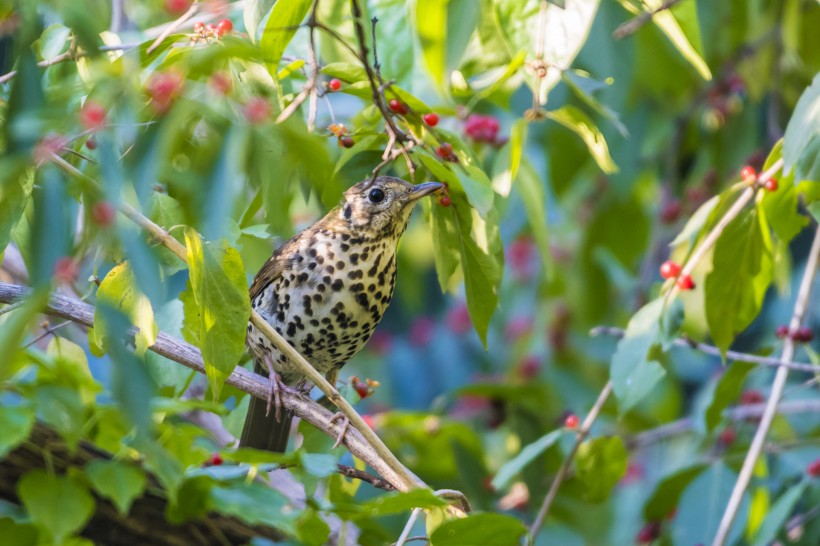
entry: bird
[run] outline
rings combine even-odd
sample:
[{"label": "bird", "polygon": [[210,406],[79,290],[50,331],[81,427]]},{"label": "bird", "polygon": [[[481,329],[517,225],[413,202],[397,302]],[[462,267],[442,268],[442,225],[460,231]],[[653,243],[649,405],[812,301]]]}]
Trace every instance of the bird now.
[{"label": "bird", "polygon": [[[345,191],[339,204],[318,221],[294,236],[278,247],[257,273],[249,289],[251,305],[276,331],[334,385],[341,367],[363,348],[391,301],[396,279],[396,252],[398,243],[407,226],[414,205],[423,197],[443,190],[445,185],[438,182],[410,183],[397,177],[377,176],[355,184]],[[245,343],[254,361],[255,372],[269,375],[271,388],[268,400],[251,399],[239,446],[283,453],[287,446],[292,418],[292,412],[281,412],[281,391],[303,393],[311,387],[296,367],[259,330],[249,323]],[[342,441],[346,422],[336,443]],[[272,405],[276,413],[270,415]]]}]

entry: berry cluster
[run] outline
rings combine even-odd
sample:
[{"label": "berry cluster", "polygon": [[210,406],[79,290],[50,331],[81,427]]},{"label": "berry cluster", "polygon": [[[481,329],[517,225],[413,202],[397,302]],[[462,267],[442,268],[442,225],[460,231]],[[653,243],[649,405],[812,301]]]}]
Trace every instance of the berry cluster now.
[{"label": "berry cluster", "polygon": [[754,168],[750,165],[745,165],[740,172],[740,176],[742,181],[749,185],[754,185],[759,184],[769,192],[774,192],[778,190],[779,186],[778,181],[774,178],[770,178],[763,183],[758,182],[758,174]]},{"label": "berry cluster", "polygon": [[679,289],[684,291],[695,289],[695,284],[692,278],[689,274],[681,275],[682,269],[680,265],[673,261],[669,260],[660,265],[660,273],[663,279],[671,279],[676,278],[676,284]]},{"label": "berry cluster", "polygon": [[338,145],[345,148],[351,148],[355,145],[355,141],[351,136],[347,136],[347,128],[342,124],[335,124],[335,123],[328,126],[328,130],[337,137],[338,141]]},{"label": "berry cluster", "polygon": [[206,41],[220,38],[233,31],[233,23],[228,19],[222,19],[216,24],[210,23],[206,24],[198,21],[193,28],[194,34],[191,41],[196,42],[202,40]]},{"label": "berry cluster", "polygon": [[440,145],[442,146],[437,147],[435,151],[437,156],[443,160],[455,163],[459,162],[458,158],[454,152],[451,143],[445,142]]},{"label": "berry cluster", "polygon": [[473,114],[468,117],[465,123],[465,133],[468,138],[476,142],[482,142],[495,145],[500,144],[498,137],[500,126],[498,119],[492,116],[488,116]]},{"label": "berry cluster", "polygon": [[367,378],[362,382],[357,376],[351,376],[350,381],[353,388],[357,393],[361,399],[369,397],[380,385],[378,381]]},{"label": "berry cluster", "polygon": [[803,343],[809,343],[813,338],[813,331],[808,327],[802,326],[792,331],[787,325],[781,325],[776,328],[775,334],[780,339],[791,338],[794,342]]}]

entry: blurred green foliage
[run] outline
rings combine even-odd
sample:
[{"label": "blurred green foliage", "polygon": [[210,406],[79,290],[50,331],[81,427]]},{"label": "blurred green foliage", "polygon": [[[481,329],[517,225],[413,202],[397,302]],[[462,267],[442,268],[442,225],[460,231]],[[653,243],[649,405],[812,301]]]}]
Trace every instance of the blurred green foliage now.
[{"label": "blurred green foliage", "polygon": [[[730,409],[766,399],[773,370],[743,362],[726,362],[671,343],[681,335],[753,354],[779,355],[775,326],[788,323],[820,206],[820,7],[812,0],[682,0],[648,18],[661,1],[361,0],[368,61],[383,79],[383,100],[399,99],[408,110],[389,119],[409,140],[391,140],[362,61],[349,0],[320,0],[288,0],[209,1],[156,45],[154,39],[191,4],[174,0],[2,2],[0,6],[0,178],[0,278],[36,289],[24,306],[0,309],[0,459],[26,441],[37,419],[55,428],[70,447],[84,440],[114,455],[63,475],[34,469],[17,483],[19,505],[0,502],[0,533],[17,544],[83,544],[77,537],[102,498],[126,515],[153,475],[170,503],[165,518],[175,522],[219,512],[249,523],[276,526],[295,544],[386,544],[395,542],[414,506],[428,510],[411,534],[427,534],[434,545],[515,544],[524,536],[576,436],[562,425],[567,414],[585,415],[609,379],[615,392],[580,448],[535,544],[630,544],[645,538],[672,545],[710,543],[756,426],[755,418],[734,419]],[[245,287],[278,243],[321,217],[350,185],[370,176],[375,166],[408,180],[447,182],[447,198],[425,203],[402,240],[396,299],[371,343],[344,371],[381,382],[360,407],[398,457],[432,487],[463,490],[477,511],[465,520],[443,521],[442,501],[427,491],[389,494],[334,473],[336,463],[364,466],[303,423],[293,454],[274,455],[233,448],[224,438],[240,433],[248,395],[222,383],[236,365],[250,365],[242,350],[249,307]],[[783,400],[809,409],[778,415],[732,533],[731,544],[818,544],[820,485],[805,469],[820,454],[820,396],[810,374],[795,372]],[[668,299],[671,284],[656,273],[663,260],[686,261],[746,187],[738,172],[746,164],[760,172],[782,160],[777,191],[760,190],[692,271],[694,289]],[[60,289],[96,304],[93,330],[39,321],[48,290]],[[147,350],[160,330],[200,346],[209,372],[205,379]],[[274,464],[288,465],[309,500],[248,480],[248,468]],[[187,265],[115,209],[124,205],[140,211],[187,247]],[[588,333],[601,323],[626,327],[622,341]],[[193,424],[192,411],[213,413],[222,433]],[[815,343],[801,344],[794,360],[820,365]],[[193,27],[227,18],[235,29],[223,35]],[[817,329],[820,306],[810,304],[804,324]],[[432,111],[441,119],[433,128],[421,118]]]}]

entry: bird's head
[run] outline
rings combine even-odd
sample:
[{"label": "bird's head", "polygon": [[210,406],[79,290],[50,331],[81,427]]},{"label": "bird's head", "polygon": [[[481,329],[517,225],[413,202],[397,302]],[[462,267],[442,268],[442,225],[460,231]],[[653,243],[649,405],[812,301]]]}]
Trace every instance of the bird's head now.
[{"label": "bird's head", "polygon": [[352,229],[364,231],[374,235],[381,233],[389,233],[399,237],[406,227],[414,204],[421,198],[444,188],[444,185],[438,182],[429,182],[413,185],[401,179],[387,176],[380,176],[372,180],[368,179],[353,186],[344,193],[343,201],[338,209],[339,219]]}]

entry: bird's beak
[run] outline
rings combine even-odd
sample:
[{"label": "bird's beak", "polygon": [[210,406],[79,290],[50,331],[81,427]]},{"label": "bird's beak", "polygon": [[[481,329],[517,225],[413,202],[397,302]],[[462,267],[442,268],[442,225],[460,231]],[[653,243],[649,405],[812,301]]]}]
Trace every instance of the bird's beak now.
[{"label": "bird's beak", "polygon": [[411,190],[409,196],[411,201],[417,200],[432,193],[442,190],[445,186],[439,182],[425,182],[427,183],[416,184]]}]

